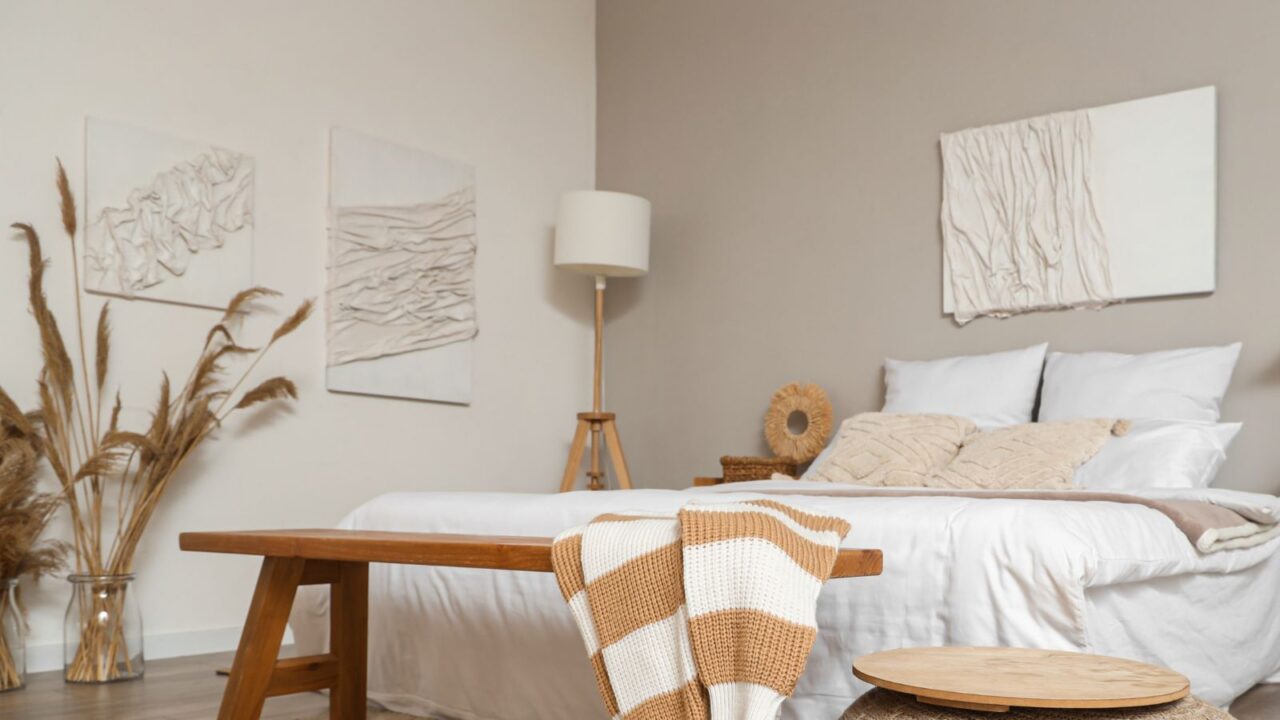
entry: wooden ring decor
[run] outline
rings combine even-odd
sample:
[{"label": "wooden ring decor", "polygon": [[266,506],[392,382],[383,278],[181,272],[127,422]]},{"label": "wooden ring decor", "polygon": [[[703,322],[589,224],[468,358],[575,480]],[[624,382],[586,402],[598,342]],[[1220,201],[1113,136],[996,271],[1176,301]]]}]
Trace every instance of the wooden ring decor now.
[{"label": "wooden ring decor", "polygon": [[[775,392],[765,416],[765,437],[770,448],[777,456],[802,463],[814,459],[823,449],[832,432],[833,412],[831,404],[825,392],[817,384],[803,383],[792,383],[784,386]],[[798,434],[793,432],[788,425],[794,413],[802,414],[806,422],[804,430]]]}]

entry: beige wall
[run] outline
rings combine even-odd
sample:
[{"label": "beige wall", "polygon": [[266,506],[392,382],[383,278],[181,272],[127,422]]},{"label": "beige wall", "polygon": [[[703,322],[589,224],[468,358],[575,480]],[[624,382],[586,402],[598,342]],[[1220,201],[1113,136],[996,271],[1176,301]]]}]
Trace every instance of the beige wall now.
[{"label": "beige wall", "polygon": [[[927,358],[1014,348],[1048,340],[1055,349],[1137,351],[1244,340],[1245,346],[1223,417],[1246,422],[1220,483],[1246,489],[1280,491],[1280,227],[1274,210],[1280,193],[1280,3],[1232,1],[884,0],[601,0],[598,6],[598,187],[645,194],[655,205],[651,275],[611,284],[608,351],[609,403],[618,415],[633,474],[642,486],[684,486],[693,475],[716,472],[718,456],[764,451],[761,416],[773,388],[791,380],[812,380],[827,388],[841,417],[881,406],[881,357]],[[1211,296],[1138,302],[1094,312],[1039,313],[1002,321],[981,319],[962,329],[941,315],[938,133],[1054,111],[1099,105],[1209,84],[1219,90],[1218,291]]]},{"label": "beige wall", "polygon": [[[59,233],[52,157],[61,154],[76,187],[82,187],[84,116],[92,115],[228,146],[255,156],[257,170],[255,279],[295,300],[323,292],[328,132],[331,125],[355,129],[469,162],[477,171],[479,240],[474,398],[470,407],[326,393],[323,382],[323,319],[319,314],[269,358],[263,375],[287,374],[299,382],[301,397],[293,410],[227,428],[202,451],[164,502],[139,557],[140,593],[150,656],[233,648],[257,569],[249,559],[181,554],[175,536],[184,529],[331,526],[356,505],[384,491],[423,489],[551,490],[561,474],[574,413],[590,403],[591,281],[552,269],[551,226],[559,193],[592,185],[594,169],[594,4],[589,0],[395,0],[320,2],[305,0],[116,0],[4,0],[0,13],[0,221],[30,220],[46,232],[52,301],[65,329],[71,327],[70,254]],[[216,312],[143,301],[115,301],[114,380],[122,384],[132,423],[145,422],[162,369],[183,378]],[[24,246],[0,234],[0,382],[29,406],[38,364],[34,328],[25,306]],[[54,579],[30,595],[37,666],[58,663],[66,584]],[[101,297],[87,296],[86,310],[96,316]]]}]

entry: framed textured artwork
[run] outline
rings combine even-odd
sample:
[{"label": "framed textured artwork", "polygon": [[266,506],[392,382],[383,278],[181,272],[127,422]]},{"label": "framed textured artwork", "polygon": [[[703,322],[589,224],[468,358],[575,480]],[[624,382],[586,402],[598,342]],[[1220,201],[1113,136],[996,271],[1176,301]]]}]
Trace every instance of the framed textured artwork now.
[{"label": "framed textured artwork", "polygon": [[941,138],[943,185],[941,220],[944,252],[943,307],[960,325],[980,316],[1002,317],[1035,310],[1081,307],[1097,309],[1122,300],[1213,292],[1216,273],[1216,91],[1212,86],[1177,93],[944,134]]},{"label": "framed textured artwork", "polygon": [[251,157],[226,149],[111,122],[91,118],[86,121],[86,223],[84,249],[84,285],[89,292],[220,308],[237,292],[253,284],[254,162]]},{"label": "framed textured artwork", "polygon": [[413,148],[342,129],[333,129],[330,138],[329,242],[326,296],[327,386],[328,390],[464,404],[471,402],[473,343],[478,331],[475,304],[475,268],[477,248],[474,168]]}]

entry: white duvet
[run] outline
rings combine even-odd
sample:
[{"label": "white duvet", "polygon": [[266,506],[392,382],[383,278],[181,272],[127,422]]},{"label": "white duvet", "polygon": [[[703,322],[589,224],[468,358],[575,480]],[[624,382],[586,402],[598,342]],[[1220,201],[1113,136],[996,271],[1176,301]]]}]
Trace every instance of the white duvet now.
[{"label": "white duvet", "polygon": [[[853,525],[844,546],[882,548],[886,565],[881,577],[830,580],[818,601],[819,636],[794,697],[784,706],[783,718],[834,719],[867,686],[851,677],[850,666],[856,656],[889,648],[933,645],[1020,646],[1088,651],[1158,663],[1188,675],[1196,694],[1221,706],[1280,668],[1280,613],[1272,612],[1280,593],[1280,538],[1252,548],[1200,554],[1164,515],[1144,506],[1120,503],[941,497],[850,497],[786,494],[788,490],[818,493],[839,490],[821,482],[765,481],[682,491],[650,490],[544,495],[501,493],[397,493],[376,498],[351,513],[339,526],[358,529],[551,536],[609,510],[674,510],[705,491],[746,499],[764,492],[797,506],[840,515]],[[389,708],[418,715],[499,720],[599,719],[605,714],[577,631],[551,574],[376,564],[370,570],[369,693]],[[290,622],[302,652],[322,652],[327,640],[327,590],[311,587],[300,592]],[[1134,493],[1206,499],[1280,518],[1280,498],[1211,489]]]}]

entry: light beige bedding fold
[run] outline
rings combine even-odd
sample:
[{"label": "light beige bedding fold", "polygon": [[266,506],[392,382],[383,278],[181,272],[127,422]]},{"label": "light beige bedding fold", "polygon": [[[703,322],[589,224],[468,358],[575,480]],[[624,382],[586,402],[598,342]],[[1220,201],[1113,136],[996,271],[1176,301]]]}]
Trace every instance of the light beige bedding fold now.
[{"label": "light beige bedding fold", "polygon": [[[794,495],[829,495],[843,497],[917,497],[938,496],[1076,502],[1111,502],[1141,505],[1165,514],[1200,552],[1208,553],[1229,549],[1250,547],[1264,543],[1280,534],[1280,524],[1254,522],[1259,518],[1251,518],[1233,509],[1202,500],[1145,497],[1121,493],[1068,490],[972,490],[923,488],[865,488],[847,485],[825,490],[798,488],[784,491],[754,489],[750,491]],[[774,474],[773,480],[793,480],[786,475]]]}]

